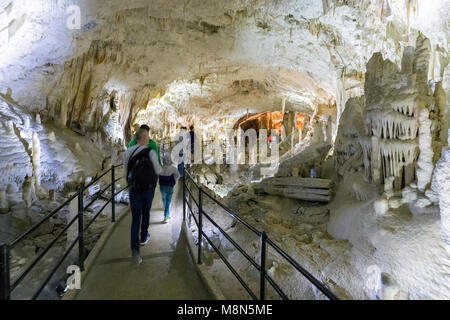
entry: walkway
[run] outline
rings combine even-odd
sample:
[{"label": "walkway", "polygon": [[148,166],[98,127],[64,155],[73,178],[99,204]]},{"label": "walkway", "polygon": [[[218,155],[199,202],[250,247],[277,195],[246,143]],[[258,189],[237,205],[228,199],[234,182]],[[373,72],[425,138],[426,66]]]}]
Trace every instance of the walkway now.
[{"label": "walkway", "polygon": [[168,224],[162,223],[163,215],[161,195],[158,186],[155,195],[151,212],[149,233],[152,235],[148,245],[140,247],[143,260],[142,264],[138,266],[132,263],[130,245],[131,214],[129,213],[120,221],[97,258],[87,276],[76,299],[104,299],[125,300],[129,299],[170,300],[183,300],[212,299],[197,273],[187,246],[187,241],[181,231],[182,215],[182,204],[181,183],[179,183],[174,194],[171,212],[174,219]]}]

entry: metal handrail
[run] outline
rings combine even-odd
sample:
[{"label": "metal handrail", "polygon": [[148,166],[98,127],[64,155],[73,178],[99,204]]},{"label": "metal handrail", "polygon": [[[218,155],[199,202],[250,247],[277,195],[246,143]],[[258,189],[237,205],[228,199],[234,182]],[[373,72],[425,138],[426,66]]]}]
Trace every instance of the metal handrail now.
[{"label": "metal handrail", "polygon": [[[204,194],[223,209],[230,215],[234,218],[236,219],[244,225],[250,230],[258,236],[260,236],[261,234],[262,233],[245,221],[237,214],[232,210],[220,202],[208,193],[204,191],[203,192]],[[191,180],[198,189],[200,189],[193,179],[192,175],[187,171],[189,170],[185,170],[185,171]]]},{"label": "metal handrail", "polygon": [[221,203],[216,199],[215,199],[210,195],[206,192],[204,192],[207,196],[209,198],[223,209],[230,215],[234,218],[236,219],[244,225],[251,231],[256,235],[259,236],[261,235],[261,232],[243,220],[242,218],[229,208]]},{"label": "metal handrail", "polygon": [[51,272],[44,281],[36,292],[32,297],[32,300],[36,300],[37,298],[56,272],[61,265],[62,263],[69,254],[73,248],[77,243],[80,240],[76,239],[75,239],[69,247],[69,248],[58,262]]},{"label": "metal handrail", "polygon": [[199,224],[198,221],[193,213],[191,206],[190,206],[188,202],[187,205],[190,210],[189,216],[192,216],[195,222],[195,223],[197,226],[198,228]]},{"label": "metal handrail", "polygon": [[230,270],[235,276],[244,288],[254,300],[257,300],[258,298],[245,282],[239,274],[224,256],[213,243],[206,235],[202,230],[202,234],[211,246],[215,251]]},{"label": "metal handrail", "polygon": [[310,273],[302,267],[290,256],[286,253],[277,245],[271,240],[267,238],[267,243],[272,247],[284,258],[297,270],[312,283],[325,295],[330,299],[333,300],[338,300],[338,298],[319,281]]},{"label": "metal handrail", "polygon": [[219,225],[208,215],[204,212],[202,214],[206,217],[207,217],[210,222],[222,233],[229,242],[233,244],[233,245],[259,272],[261,269],[257,262],[246,253],[244,249],[235,242]]},{"label": "metal handrail", "polygon": [[[68,198],[65,202],[53,210],[40,221],[31,227],[25,232],[9,244],[0,244],[0,300],[9,300],[12,292],[32,270],[43,257],[54,245],[67,230],[78,220],[78,236],[61,258],[38,289],[32,296],[33,300],[37,298],[74,247],[78,243],[79,249],[78,265],[83,272],[84,268],[84,233],[111,201],[112,206],[111,209],[112,222],[115,222],[115,197],[129,186],[126,186],[116,192],[115,187],[116,182],[123,178],[115,178],[115,169],[122,166],[123,164],[113,165],[106,171],[96,178],[86,186],[81,186],[77,193]],[[45,222],[76,198],[78,198],[78,212],[59,234],[55,237],[39,255],[19,276],[11,285],[10,282],[10,252],[16,245],[36,230]],[[88,208],[109,188],[111,188],[111,196],[84,229],[83,227],[83,213]],[[105,176],[111,171],[111,183],[106,187],[96,194],[95,198],[84,208],[83,203],[84,191]]]},{"label": "metal handrail", "polygon": [[112,170],[112,167],[103,173],[98,177],[94,180],[89,183],[89,184],[83,187],[86,189],[87,189],[103,177]]},{"label": "metal handrail", "polygon": [[9,245],[10,249],[11,249],[38,228],[45,222],[53,216],[74,199],[79,195],[76,193],[73,195],[57,208],[52,211],[45,217],[40,221],[31,227],[27,231],[17,238]]},{"label": "metal handrail", "polygon": [[[204,215],[227,239],[227,240],[231,242],[246,259],[259,271],[260,270],[260,266],[255,262],[255,260],[248,255],[243,248],[242,248],[224,231],[208,214],[204,211],[202,211],[202,215]],[[199,208],[199,204],[197,203],[190,190],[186,186],[186,189],[194,202],[197,206],[197,208]],[[194,215],[191,207],[188,202],[188,205],[191,212],[195,222],[198,227],[198,223]],[[205,193],[204,190],[203,193]]]},{"label": "metal handrail", "polygon": [[27,269],[22,272],[22,273],[11,286],[11,291],[15,289],[18,285],[25,277],[43,257],[53,246],[62,235],[64,233],[65,233],[78,218],[78,216],[75,216],[70,222],[51,242],[41,253],[31,264]]},{"label": "metal handrail", "polygon": [[195,198],[189,188],[186,188],[186,189],[188,193],[192,199],[192,200],[196,205],[198,209],[199,205],[197,201],[196,202]]},{"label": "metal handrail", "polygon": [[[203,230],[201,220],[204,215],[225,237],[260,273],[260,295],[259,299],[265,300],[265,287],[266,281],[272,286],[280,297],[284,300],[289,300],[288,296],[282,290],[272,277],[267,274],[266,269],[267,244],[273,248],[297,270],[327,297],[331,300],[338,300],[337,296],[335,295],[310,273],[302,267],[290,256],[286,253],[271,240],[267,236],[265,232],[258,231],[257,229],[247,223],[232,210],[225,206],[196,184],[190,172],[185,169],[183,181],[183,220],[185,221],[187,207],[189,211],[188,215],[192,215],[196,223],[199,230],[198,251],[198,263],[201,264],[201,239],[203,236],[252,298],[256,300],[258,298],[224,256],[212,242]],[[260,237],[260,264],[257,263],[203,210],[202,199],[202,194],[205,194],[228,213]],[[199,220],[198,223],[189,204],[186,197],[186,189],[190,196],[195,200],[191,192],[187,186],[187,182],[185,177],[187,177],[199,191],[198,209]]]},{"label": "metal handrail", "polygon": [[[94,198],[89,204],[85,206],[83,210],[85,211],[86,210],[96,201],[97,201],[100,196],[108,189],[111,188],[112,184],[111,182],[110,184],[106,186],[103,190],[101,190],[96,194]],[[118,180],[120,180],[119,178]]]}]

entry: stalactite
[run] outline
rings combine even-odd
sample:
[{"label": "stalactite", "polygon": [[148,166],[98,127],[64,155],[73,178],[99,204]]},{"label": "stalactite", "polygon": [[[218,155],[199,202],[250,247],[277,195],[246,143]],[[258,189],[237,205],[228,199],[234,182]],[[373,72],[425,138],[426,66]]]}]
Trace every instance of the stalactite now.
[{"label": "stalactite", "polygon": [[[402,115],[401,113],[395,112],[388,112],[381,110],[372,110],[365,113],[365,124],[369,129],[370,132],[386,139],[399,139],[404,140],[416,138],[418,129],[418,122],[416,118]],[[409,107],[406,105],[406,113],[409,113]]]},{"label": "stalactite", "polygon": [[394,140],[388,140],[382,139],[380,143],[380,152],[382,157],[388,164],[387,168],[384,170],[383,175],[384,179],[393,176],[397,177],[400,176],[402,168],[407,165],[411,164],[415,161],[417,154],[417,144],[414,142],[409,142]]}]

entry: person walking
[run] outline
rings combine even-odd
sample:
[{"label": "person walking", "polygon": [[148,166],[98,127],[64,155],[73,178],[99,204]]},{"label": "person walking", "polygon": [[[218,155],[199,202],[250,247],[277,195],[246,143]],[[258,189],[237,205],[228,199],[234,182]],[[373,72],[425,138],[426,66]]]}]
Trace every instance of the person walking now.
[{"label": "person walking", "polygon": [[129,196],[132,215],[131,236],[131,244],[132,256],[135,262],[139,265],[142,261],[140,254],[140,245],[145,245],[150,240],[150,235],[148,231],[150,216],[150,212],[159,174],[161,173],[162,169],[155,151],[147,147],[149,142],[149,133],[146,129],[140,128],[136,133],[136,138],[137,144],[127,149],[124,154],[125,178],[129,186]]},{"label": "person walking", "polygon": [[[182,144],[184,139],[186,139],[187,132],[187,128],[184,126],[182,126],[180,130],[180,131],[175,138],[175,142],[177,144],[175,145]],[[179,159],[180,159],[178,163],[178,170],[181,177],[183,177],[184,167],[184,155],[183,150],[184,152],[184,147],[180,149],[179,155]]]},{"label": "person walking", "polygon": [[164,222],[167,223],[171,219],[170,212],[170,207],[175,185],[180,177],[180,174],[176,167],[173,164],[170,153],[165,153],[163,156],[163,162],[162,171],[159,177],[160,190],[164,207]]},{"label": "person walking", "polygon": [[196,136],[194,130],[194,126],[192,125],[191,124],[189,133],[190,135],[191,153],[191,164],[194,164],[195,156],[195,142]]},{"label": "person walking", "polygon": [[[158,145],[156,142],[151,139],[149,139],[148,148],[149,148],[155,151],[158,157],[158,161],[161,163],[160,155]],[[129,148],[136,145],[137,143],[136,137],[135,137],[129,142],[128,147]],[[150,129],[149,126],[144,124],[140,126],[140,129],[144,129],[150,133]]]}]

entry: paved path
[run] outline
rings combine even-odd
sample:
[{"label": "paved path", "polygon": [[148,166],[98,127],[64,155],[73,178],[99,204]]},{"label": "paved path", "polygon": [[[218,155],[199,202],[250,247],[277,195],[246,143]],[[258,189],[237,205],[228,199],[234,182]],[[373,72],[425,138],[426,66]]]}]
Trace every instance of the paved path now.
[{"label": "paved path", "polygon": [[179,183],[175,191],[171,211],[174,220],[167,224],[162,223],[163,215],[161,195],[158,186],[156,191],[150,218],[150,226],[149,231],[151,238],[147,245],[140,248],[143,259],[142,265],[137,266],[132,262],[130,245],[131,212],[121,220],[96,259],[92,268],[88,274],[76,299],[152,299],[163,300],[167,299],[182,300],[213,299],[210,295],[197,274],[187,247],[187,241],[181,232],[182,214],[182,206],[181,183]]}]

